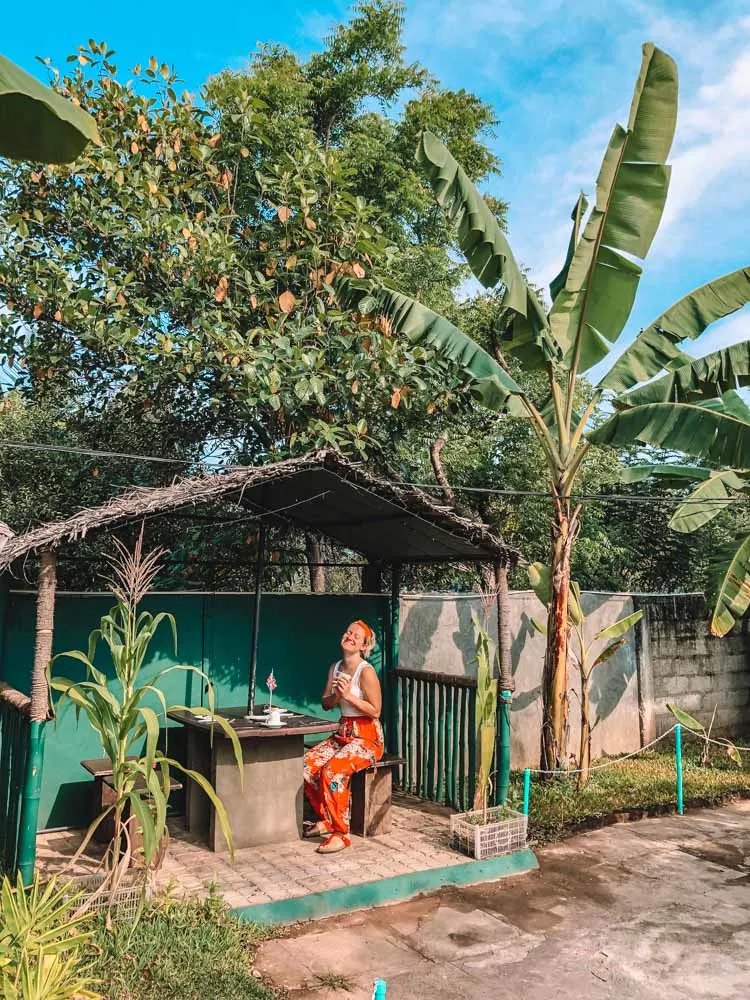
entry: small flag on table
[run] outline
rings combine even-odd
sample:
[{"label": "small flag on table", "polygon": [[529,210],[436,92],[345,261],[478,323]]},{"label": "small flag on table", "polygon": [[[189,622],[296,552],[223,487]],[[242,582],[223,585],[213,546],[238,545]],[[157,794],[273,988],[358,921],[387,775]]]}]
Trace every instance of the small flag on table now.
[{"label": "small flag on table", "polygon": [[269,691],[269,713],[271,709],[273,691],[277,688],[277,685],[274,674],[272,670],[267,679],[266,684]]}]

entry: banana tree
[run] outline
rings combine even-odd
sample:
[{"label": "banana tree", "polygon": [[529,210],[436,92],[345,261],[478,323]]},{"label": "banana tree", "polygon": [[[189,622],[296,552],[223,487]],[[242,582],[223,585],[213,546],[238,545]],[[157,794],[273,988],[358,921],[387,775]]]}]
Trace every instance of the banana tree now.
[{"label": "banana tree", "polygon": [[[586,636],[587,619],[583,609],[580,586],[571,580],[569,600],[569,623],[578,643],[574,655],[580,678],[580,725],[577,787],[579,791],[586,786],[590,777],[592,732],[597,723],[591,721],[591,696],[590,683],[593,670],[607,661],[628,641],[624,637],[644,615],[642,609],[634,612],[598,630],[589,641]],[[548,567],[538,562],[528,566],[529,581],[537,597],[548,609],[551,597],[550,572]],[[547,628],[532,617],[531,622],[534,629],[542,634],[546,634]],[[595,646],[603,640],[608,643],[595,651]]]},{"label": "banana tree", "polygon": [[[674,511],[668,525],[670,529],[683,533],[691,533],[711,522],[730,506],[750,501],[750,470],[714,469],[700,466],[651,464],[628,467],[623,477],[624,482],[635,483],[651,479],[669,487],[682,487],[692,483],[692,491]],[[750,605],[750,534],[744,534],[737,539],[719,548],[712,561],[710,586],[713,602],[710,630],[713,635],[721,637],[727,634],[740,618],[744,616]],[[746,423],[750,423],[750,410],[734,390],[728,390],[721,399],[724,404],[730,403],[736,414],[744,414]]]},{"label": "banana tree", "polygon": [[[678,80],[676,64],[652,43],[645,44],[626,128],[616,124],[601,164],[592,209],[582,193],[573,208],[571,237],[563,267],[550,286],[551,308],[547,311],[527,283],[497,219],[446,147],[428,131],[420,136],[417,155],[437,199],[456,228],[458,243],[478,281],[486,288],[498,288],[504,310],[497,328],[492,331],[492,354],[443,317],[397,289],[375,281],[342,280],[337,287],[342,302],[386,317],[395,333],[429,345],[466,369],[478,402],[499,413],[527,418],[544,451],[553,508],[550,561],[552,584],[542,688],[544,701],[540,761],[545,770],[563,765],[566,755],[570,569],[571,552],[580,526],[582,509],[573,493],[592,443],[628,444],[650,439],[664,447],[680,448],[685,438],[681,416],[671,401],[641,424],[633,416],[641,407],[630,407],[632,426],[624,426],[620,412],[590,434],[592,420],[604,395],[621,394],[654,375],[678,371],[691,360],[678,345],[750,301],[750,267],[728,274],[688,294],[644,330],[595,387],[582,411],[577,405],[581,377],[606,358],[623,333],[634,302],[642,270],[636,259],[645,260],[661,220],[670,180],[669,156],[676,125]],[[511,358],[546,375],[547,397],[533,400],[515,381],[508,366]],[[714,428],[729,417],[701,407],[687,434],[698,435],[708,451],[721,451]]]}]

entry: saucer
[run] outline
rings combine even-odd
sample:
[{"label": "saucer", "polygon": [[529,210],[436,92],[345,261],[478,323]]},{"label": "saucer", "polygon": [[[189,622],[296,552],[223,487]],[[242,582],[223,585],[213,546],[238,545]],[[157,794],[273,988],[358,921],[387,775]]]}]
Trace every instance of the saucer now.
[{"label": "saucer", "polygon": [[278,723],[273,723],[269,721],[265,721],[263,724],[270,728],[282,728],[287,724],[283,721],[279,721]]}]

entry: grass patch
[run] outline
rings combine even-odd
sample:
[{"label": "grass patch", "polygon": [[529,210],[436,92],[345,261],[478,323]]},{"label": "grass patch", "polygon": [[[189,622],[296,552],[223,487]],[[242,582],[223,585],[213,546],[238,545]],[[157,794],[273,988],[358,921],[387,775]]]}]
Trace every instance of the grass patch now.
[{"label": "grass patch", "polygon": [[211,895],[204,900],[179,901],[162,896],[149,904],[135,928],[130,924],[116,922],[108,931],[103,919],[97,921],[95,938],[91,949],[94,966],[93,973],[100,983],[99,992],[108,1000],[238,1000],[271,1000],[275,995],[252,975],[252,963],[258,944],[269,936],[269,932],[239,921],[228,909],[219,896]]},{"label": "grass patch", "polygon": [[[620,811],[676,806],[676,781],[674,752],[645,751],[637,756],[592,773],[590,783],[580,792],[576,792],[574,780],[562,778],[542,783],[537,775],[532,775],[529,823],[529,838],[543,843],[561,839],[579,829]],[[683,788],[686,803],[693,799],[707,805],[717,804],[743,792],[750,792],[750,767],[740,768],[732,762],[717,748],[709,766],[699,766],[700,746],[690,743],[683,750]],[[510,804],[519,809],[522,801],[522,773],[513,773],[511,780]]]},{"label": "grass patch", "polygon": [[354,988],[355,984],[353,980],[347,976],[330,972],[315,975],[315,981],[312,988],[339,990],[347,992],[351,992]]}]

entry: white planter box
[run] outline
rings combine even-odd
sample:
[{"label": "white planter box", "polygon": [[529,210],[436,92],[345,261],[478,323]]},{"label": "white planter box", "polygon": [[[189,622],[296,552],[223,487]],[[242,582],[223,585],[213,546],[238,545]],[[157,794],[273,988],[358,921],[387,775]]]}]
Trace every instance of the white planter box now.
[{"label": "white planter box", "polygon": [[523,849],[526,845],[528,824],[528,816],[511,810],[504,806],[487,808],[487,823],[482,823],[483,809],[450,816],[451,841],[454,848],[479,860]]},{"label": "white planter box", "polygon": [[[142,899],[151,899],[152,893],[151,878],[144,879],[143,873],[127,872],[121,880],[114,893],[107,889],[96,896],[106,876],[102,873],[73,877],[70,881],[70,892],[75,893],[83,893],[77,904],[80,907],[89,903],[89,912],[96,913],[109,910],[114,918],[125,921],[135,921]],[[95,896],[93,902],[88,902]]]}]

